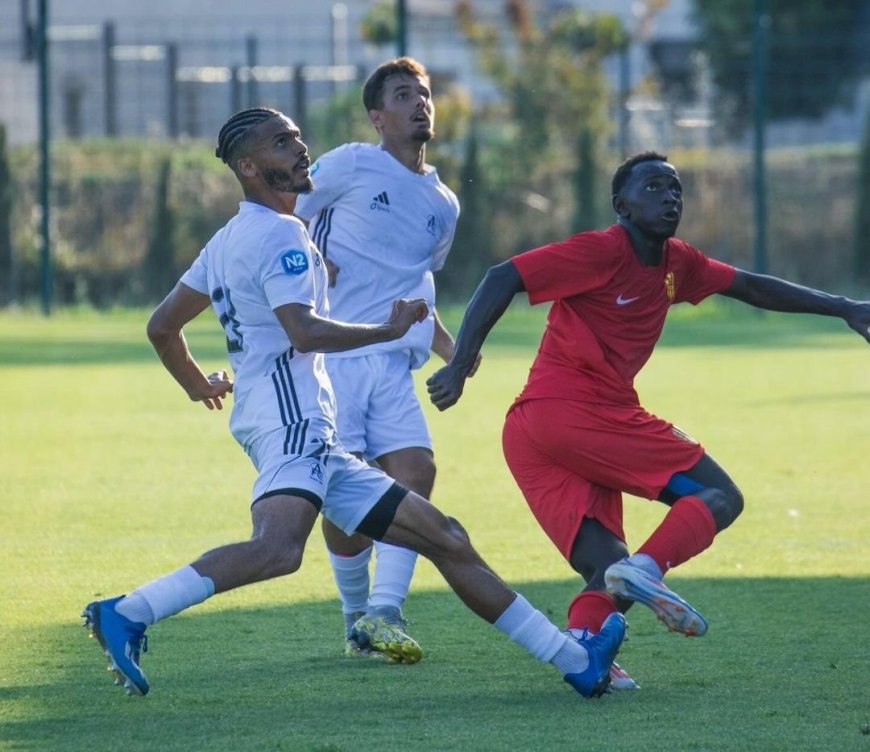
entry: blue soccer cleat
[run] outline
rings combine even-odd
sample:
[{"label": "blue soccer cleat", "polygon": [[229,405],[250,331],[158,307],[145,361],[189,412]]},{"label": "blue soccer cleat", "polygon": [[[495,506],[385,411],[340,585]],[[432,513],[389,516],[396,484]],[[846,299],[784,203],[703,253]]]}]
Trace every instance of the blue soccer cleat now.
[{"label": "blue soccer cleat", "polygon": [[648,572],[624,558],[609,566],[605,573],[605,581],[607,589],[612,595],[641,603],[650,608],[669,630],[678,632],[688,636],[701,636],[706,633],[708,626],[706,621],[698,611]]},{"label": "blue soccer cleat", "polygon": [[585,648],[588,655],[588,666],[584,671],[577,673],[564,674],[564,680],[583,696],[588,698],[600,696],[608,690],[611,680],[611,667],[625,636],[627,626],[624,616],[618,612],[614,612],[605,619],[601,629],[597,634],[578,639],[569,633],[569,639],[574,639]]},{"label": "blue soccer cleat", "polygon": [[[640,687],[624,668],[615,661],[610,665],[610,682],[606,691],[638,690]],[[584,641],[596,633],[590,632],[588,628],[570,628],[566,631],[577,641]]]},{"label": "blue soccer cleat", "polygon": [[146,624],[131,621],[116,611],[115,606],[125,596],[119,596],[111,599],[91,602],[85,608],[81,615],[85,618],[84,626],[90,629],[90,635],[97,639],[109,661],[108,670],[115,674],[115,684],[123,684],[128,694],[146,695],[149,690],[149,682],[139,666],[140,652],[147,652]]}]

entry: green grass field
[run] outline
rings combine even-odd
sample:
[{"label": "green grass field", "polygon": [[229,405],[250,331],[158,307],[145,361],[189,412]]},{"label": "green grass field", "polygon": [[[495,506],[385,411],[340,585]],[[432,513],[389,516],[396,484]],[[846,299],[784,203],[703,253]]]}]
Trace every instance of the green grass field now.
[{"label": "green grass field", "polygon": [[[77,614],[89,599],[117,594],[188,562],[208,548],[249,535],[248,494],[254,472],[226,429],[227,413],[212,413],[188,402],[159,364],[144,338],[145,312],[62,312],[48,320],[25,313],[0,314],[0,750],[409,750],[870,750],[870,597],[868,481],[870,477],[870,348],[839,322],[805,317],[763,316],[705,304],[698,310],[678,310],[637,386],[647,406],[698,437],[741,486],[747,500],[745,514],[706,553],[675,571],[668,580],[710,620],[709,635],[693,641],[667,633],[642,606],[630,612],[630,638],[619,659],[644,688],[587,702],[569,690],[553,667],[541,665],[463,608],[428,562],[420,562],[406,612],[427,656],[415,667],[391,666],[340,657],[338,603],[319,536],[312,539],[300,574],[225,594],[151,629],[151,651],[142,659],[153,689],[147,698],[128,698],[111,684],[96,643],[87,638]],[[543,311],[511,309],[488,342],[483,366],[457,408],[430,416],[439,468],[434,501],[463,522],[479,550],[497,570],[559,624],[579,581],[538,529],[503,464],[499,445],[502,416],[523,382],[537,342]],[[221,335],[206,315],[188,333],[204,368],[223,366]],[[626,499],[628,544],[638,545],[662,516],[661,505]]]}]

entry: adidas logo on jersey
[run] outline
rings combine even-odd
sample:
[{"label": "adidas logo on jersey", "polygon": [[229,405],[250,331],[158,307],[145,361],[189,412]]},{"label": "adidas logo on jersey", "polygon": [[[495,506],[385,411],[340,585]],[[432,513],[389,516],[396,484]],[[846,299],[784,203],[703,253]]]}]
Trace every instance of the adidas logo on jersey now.
[{"label": "adidas logo on jersey", "polygon": [[370,210],[376,210],[389,212],[390,202],[386,190],[374,196],[370,205]]}]

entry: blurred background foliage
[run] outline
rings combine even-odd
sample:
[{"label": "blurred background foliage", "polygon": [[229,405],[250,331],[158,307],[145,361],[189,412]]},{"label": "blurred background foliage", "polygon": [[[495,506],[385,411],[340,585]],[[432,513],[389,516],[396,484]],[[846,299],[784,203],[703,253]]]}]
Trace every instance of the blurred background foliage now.
[{"label": "blurred background foliage", "polygon": [[[631,36],[616,15],[569,8],[540,24],[525,0],[507,0],[502,26],[476,16],[474,3],[461,0],[454,5],[457,26],[472,51],[473,64],[500,94],[478,102],[456,79],[433,68],[437,134],[426,156],[460,198],[462,209],[454,247],[438,282],[441,300],[466,301],[486,267],[523,250],[613,221],[609,179],[623,156],[615,150],[614,87],[607,65],[626,51]],[[52,194],[53,280],[56,304],[139,305],[160,300],[210,237],[235,211],[241,195],[234,177],[213,155],[213,145],[204,139],[110,138],[56,139],[52,142]],[[853,294],[866,294],[870,280],[870,217],[870,128],[862,142],[779,148],[768,152],[770,272],[799,282]],[[867,53],[859,44],[861,2],[840,0],[825,14],[810,0],[770,0],[772,24],[769,117],[813,117],[855,96]],[[709,146],[671,149],[669,155],[684,181],[686,207],[680,235],[714,256],[746,268],[753,267],[752,155],[744,140],[734,135]],[[0,304],[25,303],[37,297],[40,283],[38,172],[35,146],[10,147],[0,124]],[[751,0],[694,0],[702,48],[709,59],[723,130],[747,123]],[[375,141],[376,135],[363,108],[359,85],[350,85],[308,108],[304,138],[314,157],[345,141]],[[396,32],[392,3],[372,5],[358,32],[387,58]],[[640,86],[667,99],[670,79],[663,77]],[[813,47],[794,46],[813,28]],[[806,96],[785,98],[784,91],[796,88]],[[661,0],[647,0],[648,11],[667,4]]]}]

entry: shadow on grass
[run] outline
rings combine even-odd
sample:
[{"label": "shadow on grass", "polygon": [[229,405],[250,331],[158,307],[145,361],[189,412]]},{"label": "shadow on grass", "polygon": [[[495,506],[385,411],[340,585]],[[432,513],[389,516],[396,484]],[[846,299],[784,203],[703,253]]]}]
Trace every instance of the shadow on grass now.
[{"label": "shadow on grass", "polygon": [[[151,651],[142,658],[153,687],[148,698],[126,698],[110,681],[97,645],[71,622],[29,631],[26,644],[15,646],[15,682],[4,676],[0,693],[0,746],[16,749],[63,750],[437,750],[688,749],[719,750],[752,749],[868,749],[863,733],[870,720],[866,689],[870,676],[865,648],[868,578],[673,579],[674,586],[703,610],[712,624],[707,637],[691,640],[666,633],[642,606],[631,613],[632,629],[620,659],[644,687],[640,692],[614,694],[595,701],[584,701],[561,682],[553,667],[539,665],[488,625],[469,615],[451,592],[413,592],[406,609],[412,631],[427,651],[423,662],[414,666],[392,666],[366,659],[341,658],[337,603],[312,602],[258,609],[219,611],[219,599],[151,629]],[[571,581],[525,583],[517,588],[559,623],[575,586]]]}]

